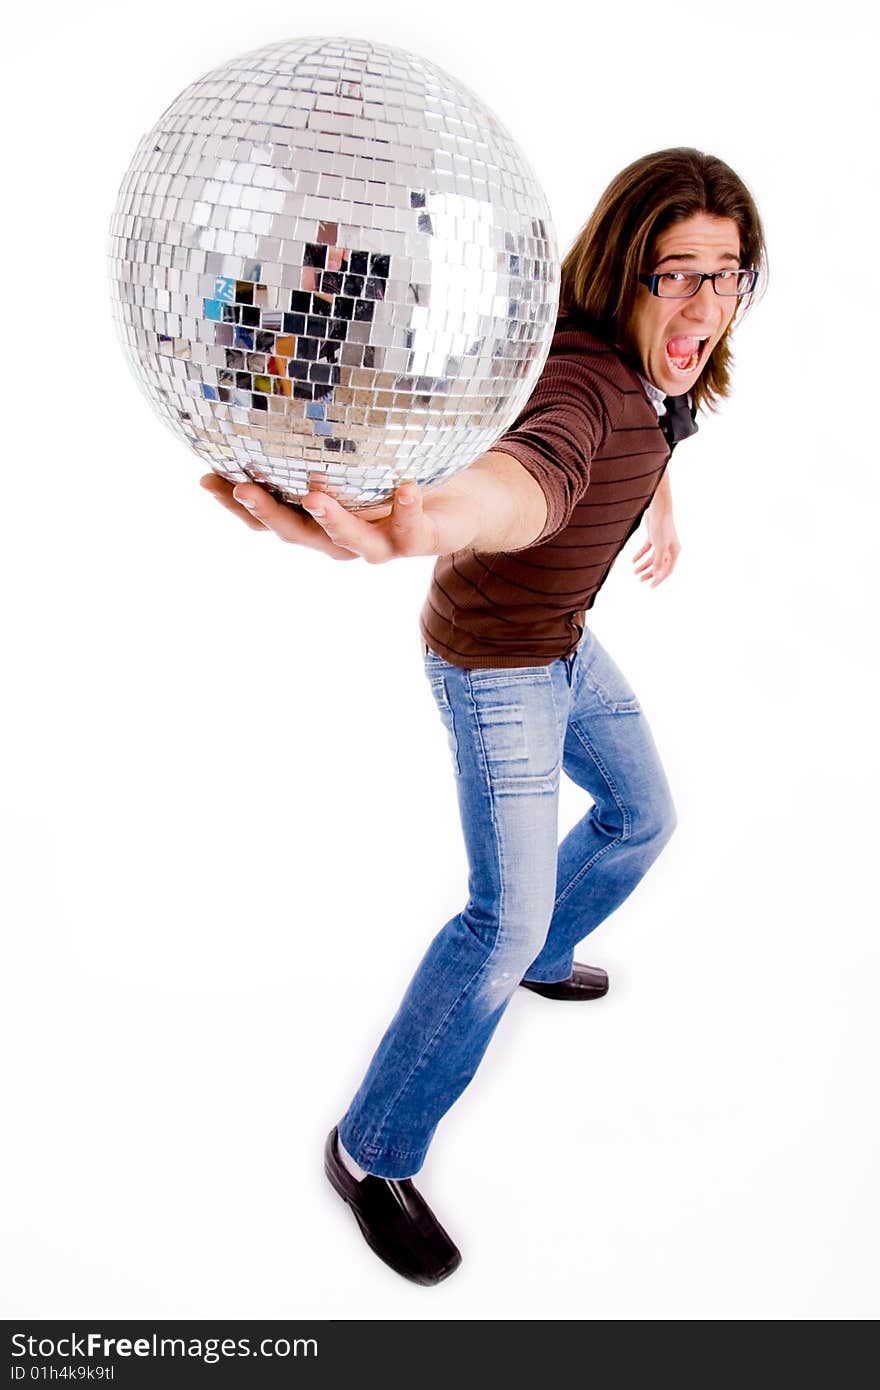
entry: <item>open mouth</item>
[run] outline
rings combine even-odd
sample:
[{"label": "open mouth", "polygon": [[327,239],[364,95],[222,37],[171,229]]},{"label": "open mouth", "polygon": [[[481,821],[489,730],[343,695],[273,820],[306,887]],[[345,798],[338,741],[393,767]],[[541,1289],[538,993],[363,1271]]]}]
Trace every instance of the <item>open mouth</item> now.
[{"label": "open mouth", "polygon": [[679,336],[668,341],[665,348],[667,360],[673,370],[680,375],[691,374],[701,366],[703,361],[709,339],[705,338],[697,340],[697,346],[686,355],[681,352],[670,353],[670,345],[682,347],[681,339],[683,335]]}]

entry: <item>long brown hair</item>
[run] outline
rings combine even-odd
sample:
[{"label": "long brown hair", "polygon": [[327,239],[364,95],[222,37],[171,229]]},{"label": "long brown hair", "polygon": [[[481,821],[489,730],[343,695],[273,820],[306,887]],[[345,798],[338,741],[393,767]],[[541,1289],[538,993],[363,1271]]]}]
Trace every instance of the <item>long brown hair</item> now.
[{"label": "long brown hair", "polygon": [[698,213],[732,219],[739,229],[741,266],[755,268],[760,272],[755,292],[739,300],[729,324],[691,390],[695,408],[716,409],[715,401],[730,395],[733,356],[729,340],[733,327],[748,311],[753,301],[766,293],[769,268],[763,228],[754,199],[740,177],[721,159],[686,146],[663,150],[638,158],[613,178],[563,260],[561,270],[560,313],[578,318],[604,341],[619,348],[637,370],[644,371],[629,329],[639,286],[638,275],[650,272],[656,239],[671,226]]}]

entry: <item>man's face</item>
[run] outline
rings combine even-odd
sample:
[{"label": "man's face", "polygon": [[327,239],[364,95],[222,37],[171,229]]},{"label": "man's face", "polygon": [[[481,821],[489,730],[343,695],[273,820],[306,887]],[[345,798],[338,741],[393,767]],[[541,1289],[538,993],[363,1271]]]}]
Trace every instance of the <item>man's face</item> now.
[{"label": "man's face", "polygon": [[[647,286],[640,283],[631,322],[631,330],[646,378],[668,395],[681,395],[691,389],[734,314],[738,301],[736,296],[717,296],[711,282],[704,280],[697,294],[687,298],[663,298],[652,295]],[[740,240],[734,220],[699,213],[672,226],[656,240],[653,263],[643,268],[644,272],[699,270],[706,272],[740,267]],[[667,344],[680,335],[706,340],[694,364],[678,368],[667,353]],[[672,345],[687,357],[690,344],[683,342]]]}]

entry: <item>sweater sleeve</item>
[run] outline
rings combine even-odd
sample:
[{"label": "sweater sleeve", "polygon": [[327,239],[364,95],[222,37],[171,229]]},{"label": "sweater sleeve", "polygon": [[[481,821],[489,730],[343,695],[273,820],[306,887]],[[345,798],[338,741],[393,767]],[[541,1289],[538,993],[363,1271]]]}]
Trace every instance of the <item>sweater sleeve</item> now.
[{"label": "sweater sleeve", "polygon": [[610,394],[605,379],[577,356],[558,356],[549,359],[528,402],[510,429],[492,445],[492,451],[502,452],[516,459],[538,482],[545,494],[548,515],[543,531],[531,544],[536,545],[553,537],[566,526],[576,505],[589,485],[591,459],[612,427],[609,410],[616,411],[616,394]]}]

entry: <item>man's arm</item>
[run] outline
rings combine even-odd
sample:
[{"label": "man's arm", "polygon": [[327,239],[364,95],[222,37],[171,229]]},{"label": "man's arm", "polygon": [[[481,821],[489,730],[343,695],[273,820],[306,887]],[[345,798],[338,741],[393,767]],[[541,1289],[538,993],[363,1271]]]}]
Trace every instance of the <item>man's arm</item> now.
[{"label": "man's arm", "polygon": [[642,582],[651,580],[650,588],[654,588],[671,574],[681,550],[674,523],[669,472],[667,467],[644,515],[647,539],[632,557],[636,577]]},{"label": "man's arm", "polygon": [[543,489],[522,464],[500,451],[489,451],[449,481],[432,488],[422,488],[412,482],[403,483],[377,518],[377,508],[369,508],[371,520],[347,509],[323,491],[311,491],[301,499],[302,510],[280,504],[256,483],[232,484],[213,473],[200,479],[202,486],[254,529],[273,531],[283,540],[321,550],[336,559],[364,558],[370,564],[405,556],[443,555],[467,548],[493,553],[526,548],[542,533],[548,513]]},{"label": "man's arm", "polygon": [[659,484],[655,491],[648,509],[656,514],[671,510],[672,502],[669,469],[667,465]]},{"label": "man's arm", "polygon": [[482,553],[502,553],[526,548],[533,544],[544,528],[548,513],[546,497],[538,481],[516,459],[500,451],[489,451],[443,486],[426,490],[423,505],[426,516],[448,517],[449,524],[441,527],[443,544],[455,540],[454,519],[459,516],[463,529],[461,543],[431,553],[446,554],[458,549],[471,548]]},{"label": "man's arm", "polygon": [[625,398],[619,391],[611,400],[586,355],[575,350],[554,357],[553,349],[523,410],[493,448],[445,483],[422,487],[412,481],[399,485],[390,503],[351,512],[322,490],[307,493],[297,506],[283,506],[254,482],[235,486],[213,474],[202,478],[202,485],[253,529],[272,529],[281,539],[323,551],[335,559],[362,558],[372,564],[404,556],[445,555],[469,548],[489,554],[522,550],[561,531],[588,485],[591,460],[621,413]]}]

